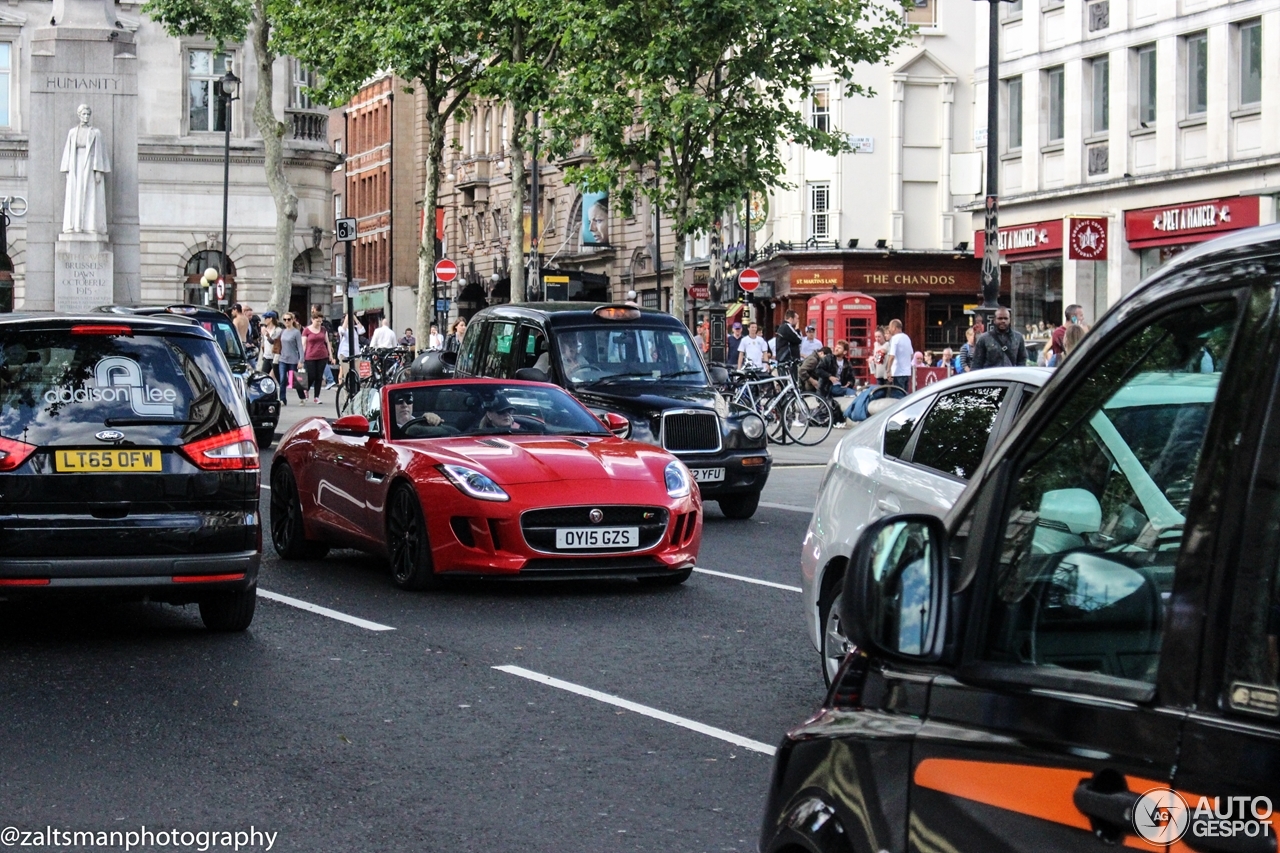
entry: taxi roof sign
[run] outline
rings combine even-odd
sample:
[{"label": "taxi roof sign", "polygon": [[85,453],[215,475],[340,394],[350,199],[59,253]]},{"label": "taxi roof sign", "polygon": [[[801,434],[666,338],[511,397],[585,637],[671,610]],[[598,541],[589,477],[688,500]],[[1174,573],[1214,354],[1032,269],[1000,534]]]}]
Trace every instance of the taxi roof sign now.
[{"label": "taxi roof sign", "polygon": [[605,320],[635,320],[641,318],[641,313],[639,309],[631,306],[619,305],[608,305],[594,309],[593,314]]}]

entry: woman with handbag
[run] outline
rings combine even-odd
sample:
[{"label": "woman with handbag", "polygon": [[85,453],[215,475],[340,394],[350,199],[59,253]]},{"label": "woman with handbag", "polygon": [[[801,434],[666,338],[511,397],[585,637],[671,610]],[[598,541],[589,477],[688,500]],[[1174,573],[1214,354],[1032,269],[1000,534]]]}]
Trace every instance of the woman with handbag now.
[{"label": "woman with handbag", "polygon": [[292,313],[286,313],[283,318],[283,325],[279,339],[278,380],[281,387],[280,398],[282,405],[287,405],[288,390],[292,389],[296,390],[300,402],[305,403],[306,397],[306,381],[299,381],[298,367],[302,354],[302,339],[296,319]]},{"label": "woman with handbag", "polygon": [[325,366],[331,363],[336,363],[328,335],[323,326],[323,315],[318,311],[313,311],[310,325],[300,330],[304,348],[303,353],[308,385],[312,391],[314,404],[319,404]]},{"label": "woman with handbag", "polygon": [[260,331],[261,351],[259,371],[275,376],[277,372],[276,368],[281,347],[280,336],[283,330],[278,319],[278,314],[274,311],[269,310],[262,314]]}]

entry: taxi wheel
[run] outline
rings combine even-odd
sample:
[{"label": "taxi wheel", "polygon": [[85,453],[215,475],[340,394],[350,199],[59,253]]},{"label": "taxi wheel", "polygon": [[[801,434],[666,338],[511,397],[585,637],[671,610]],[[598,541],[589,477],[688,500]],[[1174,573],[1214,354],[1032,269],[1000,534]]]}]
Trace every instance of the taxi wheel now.
[{"label": "taxi wheel", "polygon": [[754,515],[758,507],[760,496],[759,492],[729,496],[718,498],[718,503],[723,514],[730,519],[749,519]]},{"label": "taxi wheel", "polygon": [[260,451],[268,449],[274,440],[274,426],[259,430],[255,430],[255,436],[256,442]]},{"label": "taxi wheel", "polygon": [[388,501],[387,520],[387,536],[392,580],[397,587],[407,590],[421,590],[439,585],[434,570],[425,521],[417,496],[411,488],[401,485],[393,491]]},{"label": "taxi wheel", "polygon": [[241,632],[247,629],[253,620],[257,601],[256,586],[244,590],[211,594],[199,601],[199,610],[202,621],[208,630],[218,632]]},{"label": "taxi wheel", "polygon": [[841,617],[842,579],[837,579],[828,593],[824,596],[820,606],[821,644],[820,652],[824,681],[829,688],[848,652],[852,646],[842,626]]},{"label": "taxi wheel", "polygon": [[646,586],[663,587],[678,586],[688,580],[691,575],[692,568],[690,567],[666,575],[637,578],[641,584]]},{"label": "taxi wheel", "polygon": [[329,547],[326,543],[306,540],[302,508],[295,478],[288,464],[282,462],[273,468],[271,478],[271,520],[270,529],[273,546],[281,558],[287,560],[320,559],[327,554]]}]

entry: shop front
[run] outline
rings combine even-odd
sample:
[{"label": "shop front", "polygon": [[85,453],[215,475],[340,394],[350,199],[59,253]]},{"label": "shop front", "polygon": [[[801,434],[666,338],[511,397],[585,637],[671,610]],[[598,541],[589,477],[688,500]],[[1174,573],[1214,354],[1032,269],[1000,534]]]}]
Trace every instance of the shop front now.
[{"label": "shop front", "polygon": [[[1036,222],[1005,226],[999,229],[999,248],[1002,270],[1002,291],[1007,284],[1011,293],[1011,309],[1014,327],[1022,331],[1028,326],[1039,327],[1041,323],[1051,328],[1060,324],[1063,313],[1063,219],[1055,219]],[[985,232],[974,231],[975,258],[981,259],[985,249]]]},{"label": "shop front", "polygon": [[1260,224],[1260,200],[1258,196],[1238,196],[1130,210],[1124,212],[1125,235],[1129,248],[1139,255],[1140,278],[1144,279],[1167,261],[1194,245],[1232,231]]}]

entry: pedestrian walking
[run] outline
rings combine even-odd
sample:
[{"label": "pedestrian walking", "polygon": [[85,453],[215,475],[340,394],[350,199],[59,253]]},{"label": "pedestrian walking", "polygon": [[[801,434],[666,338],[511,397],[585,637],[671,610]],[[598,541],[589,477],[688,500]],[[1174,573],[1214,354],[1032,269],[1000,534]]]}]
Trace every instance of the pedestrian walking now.
[{"label": "pedestrian walking", "polygon": [[295,390],[300,401],[305,403],[306,399],[305,387],[297,387],[296,377],[298,366],[302,359],[302,351],[303,343],[299,325],[293,313],[286,313],[282,319],[279,356],[277,363],[277,378],[281,387],[280,398],[282,406],[287,404],[289,390]]},{"label": "pedestrian walking", "polygon": [[764,370],[768,355],[768,344],[759,333],[758,323],[750,323],[748,329],[748,336],[741,339],[738,349],[737,368],[742,369],[749,365],[760,370]]},{"label": "pedestrian walking", "polygon": [[326,365],[336,364],[336,360],[329,337],[323,326],[323,316],[317,311],[312,316],[310,325],[300,331],[304,346],[304,359],[308,382],[312,395],[314,404],[320,405],[320,394]]},{"label": "pedestrian walking", "polygon": [[279,339],[284,329],[278,320],[278,316],[275,311],[269,310],[262,315],[261,339],[262,343],[260,362],[260,370],[265,373],[275,375],[281,346]]},{"label": "pedestrian walking", "polygon": [[726,364],[732,367],[738,365],[740,345],[742,340],[742,334],[743,328],[741,322],[735,322],[732,327],[731,333],[726,342]]},{"label": "pedestrian walking", "polygon": [[884,384],[887,380],[885,369],[887,342],[887,334],[883,328],[877,328],[874,335],[874,343],[869,365],[869,371],[875,384]]},{"label": "pedestrian walking", "polygon": [[800,317],[795,310],[787,310],[784,316],[784,322],[777,328],[775,353],[778,362],[783,363],[800,358],[800,346],[803,338],[796,328]]},{"label": "pedestrian walking", "polygon": [[907,391],[910,390],[911,369],[914,359],[913,343],[903,330],[903,325],[900,319],[895,318],[889,321],[888,330],[890,336],[885,349],[885,374],[889,382]]},{"label": "pedestrian walking", "polygon": [[805,336],[801,341],[799,347],[800,357],[803,359],[823,348],[823,343],[816,339],[816,327],[810,323],[805,330]]},{"label": "pedestrian walking", "polygon": [[374,332],[370,340],[370,347],[376,349],[391,349],[396,347],[397,343],[397,339],[391,327],[389,319],[383,318],[380,322],[378,327]]},{"label": "pedestrian walking", "polygon": [[444,352],[459,352],[466,331],[467,323],[464,318],[459,317],[450,328],[450,333],[446,338],[444,344]]},{"label": "pedestrian walking", "polygon": [[1004,366],[1026,366],[1028,359],[1027,350],[1022,335],[1011,327],[1011,314],[1008,308],[1001,307],[996,310],[992,329],[978,337],[971,360],[972,370]]}]

